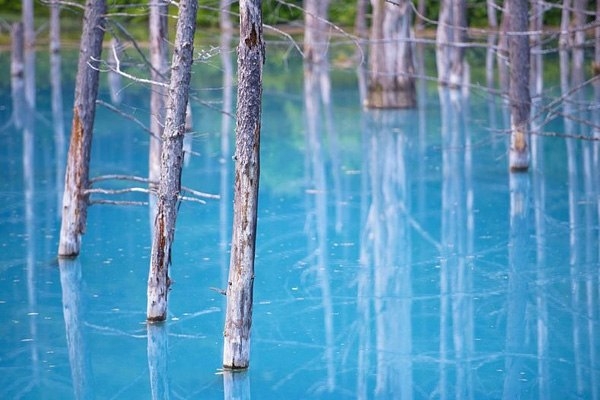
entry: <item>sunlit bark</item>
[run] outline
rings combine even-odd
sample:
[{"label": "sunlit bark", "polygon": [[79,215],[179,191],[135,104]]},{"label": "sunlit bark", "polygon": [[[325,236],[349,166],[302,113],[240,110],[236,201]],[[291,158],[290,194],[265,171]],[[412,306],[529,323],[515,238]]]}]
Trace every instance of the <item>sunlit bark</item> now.
[{"label": "sunlit bark", "polygon": [[182,0],[179,4],[179,13],[172,65],[172,72],[170,81],[165,120],[165,125],[162,137],[161,161],[161,173],[158,191],[157,208],[154,225],[147,296],[147,321],[162,321],[166,319],[167,309],[167,297],[170,285],[169,270],[171,262],[171,253],[175,230],[179,196],[181,188],[181,174],[183,159],[183,140],[185,133],[185,122],[191,76],[191,68],[193,60],[193,45],[196,21],[197,0]]},{"label": "sunlit bark", "polygon": [[223,365],[227,369],[244,369],[249,366],[250,344],[250,332],[252,321],[254,266],[260,166],[260,142],[262,99],[262,71],[265,58],[265,47],[262,30],[262,13],[260,0],[241,0],[240,5],[240,41],[238,47],[238,101],[236,135],[234,198],[234,212],[230,266],[227,290],[227,306],[224,333]]},{"label": "sunlit bark", "polygon": [[62,220],[58,253],[60,257],[74,257],[80,253],[81,237],[84,233],[87,217],[88,194],[86,192],[89,186],[89,167],[99,76],[98,66],[102,49],[102,45],[105,29],[106,0],[87,0],[85,9],[83,29],[81,40],[75,90],[75,100],[70,144],[65,179],[65,189],[62,208]]}]

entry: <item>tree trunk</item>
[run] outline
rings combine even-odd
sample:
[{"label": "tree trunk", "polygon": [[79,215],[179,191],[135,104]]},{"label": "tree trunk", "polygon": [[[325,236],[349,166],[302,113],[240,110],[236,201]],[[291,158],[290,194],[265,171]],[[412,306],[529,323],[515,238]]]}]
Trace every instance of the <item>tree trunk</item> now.
[{"label": "tree trunk", "polygon": [[245,369],[249,366],[250,332],[252,320],[254,265],[260,163],[259,156],[261,122],[262,70],[265,57],[265,48],[263,40],[261,0],[240,0],[240,42],[238,48],[238,102],[236,136],[233,231],[228,286],[226,291],[227,297],[227,305],[224,335],[223,366],[229,369]]},{"label": "tree trunk", "polygon": [[304,40],[304,57],[307,62],[316,64],[327,63],[327,52],[328,44],[326,41],[327,21],[327,12],[329,5],[329,0],[304,0],[305,21]]},{"label": "tree trunk", "polygon": [[[168,3],[164,0],[149,0],[150,11],[149,20],[149,29],[151,76],[152,81],[163,83],[167,82],[167,76],[169,67],[168,62],[167,22],[168,12]],[[149,145],[149,178],[151,190],[156,190],[158,181],[160,177],[161,141],[160,141],[163,131],[165,114],[166,90],[162,85],[153,85],[151,90],[150,105],[150,129],[152,134]]]},{"label": "tree trunk", "polygon": [[59,0],[52,0],[50,7],[50,75],[52,116],[54,131],[55,154],[56,164],[56,174],[57,216],[60,217],[62,201],[62,195],[64,191],[64,182],[65,170],[63,161],[65,158],[65,136],[64,115],[62,91],[60,41],[60,7]]},{"label": "tree trunk", "polygon": [[23,24],[20,22],[14,22],[11,27],[11,86],[12,110],[12,121],[17,129],[21,129],[23,125],[24,115],[26,115],[25,109],[24,86],[24,43]]},{"label": "tree trunk", "polygon": [[166,319],[167,309],[167,296],[170,284],[169,271],[171,260],[171,248],[174,237],[178,203],[178,199],[181,187],[181,173],[183,158],[183,140],[185,132],[186,107],[188,102],[189,88],[193,58],[193,43],[196,25],[197,0],[180,0],[179,5],[179,11],[174,52],[172,62],[172,73],[170,82],[164,131],[162,136],[161,165],[156,214],[154,225],[149,276],[147,292],[147,319],[151,322],[162,321]]},{"label": "tree trunk", "polygon": [[529,134],[530,100],[529,82],[530,66],[530,58],[529,39],[527,35],[528,25],[528,3],[517,0],[508,0],[508,5],[510,10],[509,19],[509,53],[510,75],[509,96],[511,112],[511,133],[509,159],[510,171],[526,171],[529,166]]},{"label": "tree trunk", "polygon": [[35,108],[36,91],[35,82],[35,36],[34,13],[34,9],[33,0],[22,0],[22,16],[24,37],[25,75],[27,75],[25,82],[25,97],[27,105],[31,111]]},{"label": "tree trunk", "polygon": [[366,108],[416,108],[416,93],[414,77],[415,71],[412,58],[411,31],[412,8],[407,0],[392,3],[384,0],[372,0],[373,12],[369,58],[370,72]]},{"label": "tree trunk", "polygon": [[443,0],[441,6],[439,20],[436,36],[436,59],[439,84],[453,88],[460,88],[465,82],[465,75],[466,69],[464,58],[464,49],[462,45],[466,40],[466,4],[465,0]]},{"label": "tree trunk", "polygon": [[89,185],[89,165],[95,113],[95,104],[98,90],[99,72],[98,65],[101,54],[105,27],[106,0],[87,0],[86,4],[76,80],[75,97],[71,137],[65,176],[65,190],[63,198],[62,221],[58,253],[60,257],[76,257],[80,251],[81,235],[84,234],[87,215],[88,195],[86,191]]}]

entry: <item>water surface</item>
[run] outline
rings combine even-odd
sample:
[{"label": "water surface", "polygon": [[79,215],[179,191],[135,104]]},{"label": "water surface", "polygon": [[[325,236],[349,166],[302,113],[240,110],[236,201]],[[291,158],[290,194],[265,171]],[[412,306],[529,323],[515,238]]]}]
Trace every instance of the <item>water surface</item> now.
[{"label": "water surface", "polygon": [[[231,226],[233,121],[219,112],[224,106],[222,84],[218,60],[198,65],[194,76],[193,133],[187,143],[192,152],[183,174],[183,185],[222,196],[202,204],[184,202],[180,207],[174,248],[168,321],[162,326],[145,325],[146,284],[150,250],[150,215],[147,206],[92,205],[79,259],[56,261],[62,176],[68,139],[60,139],[60,123],[69,128],[73,91],[74,63],[63,63],[62,102],[66,111],[62,120],[52,113],[51,85],[38,76],[35,109],[18,122],[7,82],[0,93],[0,170],[0,327],[0,398],[92,398],[105,399],[188,398],[326,398],[557,398],[596,398],[600,397],[599,338],[599,250],[598,146],[596,142],[539,136],[532,141],[534,166],[529,173],[509,175],[507,165],[507,114],[500,101],[475,88],[468,95],[442,90],[425,81],[419,83],[419,106],[416,110],[362,111],[355,71],[333,68],[330,106],[305,85],[298,56],[272,58],[265,68],[261,174],[251,364],[249,372],[230,376],[221,370],[224,297],[212,288],[225,287]],[[90,175],[121,174],[147,176],[148,136],[138,125],[103,107],[98,108]],[[120,109],[148,122],[148,89],[135,84],[121,91]],[[557,119],[543,127],[550,132],[564,132],[574,124]],[[141,183],[97,182],[97,187],[144,187]],[[112,103],[107,79],[102,79],[101,100]],[[147,201],[147,194],[120,195],[119,200]],[[1,73],[8,77],[8,65],[3,61]],[[48,56],[38,52],[38,62]],[[98,195],[92,199],[117,199]]]}]

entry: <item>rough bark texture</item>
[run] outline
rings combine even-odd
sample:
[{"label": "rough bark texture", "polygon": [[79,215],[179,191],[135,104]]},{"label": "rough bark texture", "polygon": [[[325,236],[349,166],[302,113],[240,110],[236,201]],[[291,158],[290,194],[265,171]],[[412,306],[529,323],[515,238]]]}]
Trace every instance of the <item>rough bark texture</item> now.
[{"label": "rough bark texture", "polygon": [[250,334],[252,315],[255,247],[260,164],[259,159],[260,132],[261,128],[262,74],[265,52],[262,29],[261,0],[240,0],[240,42],[238,48],[238,107],[237,111],[233,226],[230,265],[227,291],[227,307],[224,334],[223,366],[228,369],[245,369],[249,366]]},{"label": "rough bark texture", "polygon": [[[164,0],[150,0],[149,31],[151,72],[151,79],[156,82],[167,83],[168,65],[167,19],[168,3]],[[161,148],[160,138],[163,132],[165,114],[166,90],[163,86],[157,85],[153,85],[151,92],[150,105],[150,129],[153,135],[150,137],[149,152],[149,172],[150,188],[155,190],[160,176]]]},{"label": "rough bark texture", "polygon": [[95,113],[95,105],[98,89],[99,74],[98,61],[101,55],[105,21],[106,5],[106,0],[87,0],[86,4],[76,80],[75,97],[71,137],[65,176],[65,189],[63,198],[62,221],[58,253],[60,257],[73,257],[78,255],[80,250],[81,236],[85,230],[88,200],[88,195],[86,191],[89,185],[89,162]]},{"label": "rough bark texture", "polygon": [[412,9],[407,0],[401,0],[397,2],[388,2],[384,0],[372,0],[373,12],[373,19],[371,31],[371,43],[369,53],[369,65],[370,69],[366,107],[371,108],[416,108],[416,92],[414,75],[415,71],[412,54],[412,46],[410,40],[411,32]]},{"label": "rough bark texture", "polygon": [[465,67],[464,54],[464,49],[461,45],[466,41],[466,4],[465,0],[445,0],[441,2],[439,22],[436,35],[436,59],[439,83],[452,88],[459,88],[464,82]]},{"label": "rough bark texture", "polygon": [[193,58],[193,44],[196,22],[197,0],[181,0],[179,4],[179,12],[174,52],[172,62],[172,73],[168,92],[167,109],[162,140],[161,168],[158,192],[157,206],[152,243],[151,258],[147,292],[147,319],[152,322],[165,320],[167,312],[167,296],[170,284],[169,271],[171,260],[171,248],[174,237],[178,203],[178,198],[181,187],[181,172],[183,160],[183,140],[185,132],[186,107],[188,102],[189,88]]},{"label": "rough bark texture", "polygon": [[526,33],[528,29],[528,3],[517,0],[509,0],[509,44],[510,78],[509,94],[511,113],[511,133],[509,163],[511,171],[526,171],[529,166],[529,122],[531,102],[529,85],[530,63],[529,39]]}]

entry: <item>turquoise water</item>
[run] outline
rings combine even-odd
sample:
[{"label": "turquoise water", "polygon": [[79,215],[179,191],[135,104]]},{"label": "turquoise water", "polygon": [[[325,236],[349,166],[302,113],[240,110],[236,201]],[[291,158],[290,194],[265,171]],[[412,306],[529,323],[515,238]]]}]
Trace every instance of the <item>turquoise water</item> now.
[{"label": "turquoise water", "polygon": [[[178,218],[171,273],[174,283],[169,299],[169,318],[164,325],[148,327],[145,323],[146,288],[150,248],[150,218],[147,206],[92,205],[79,259],[57,262],[60,189],[66,144],[56,141],[49,86],[44,76],[37,78],[36,112],[28,114],[21,129],[11,122],[13,107],[7,82],[0,93],[0,169],[0,398],[50,399],[245,398],[263,399],[418,398],[571,398],[592,399],[600,397],[600,319],[598,145],[594,142],[537,136],[532,144],[536,166],[527,174],[509,175],[507,165],[506,114],[498,100],[491,102],[481,89],[473,89],[468,96],[438,91],[436,85],[421,81],[417,111],[362,111],[354,70],[332,70],[331,108],[315,102],[316,115],[305,112],[301,65],[293,58],[270,60],[265,69],[261,177],[251,362],[248,372],[231,376],[220,370],[225,298],[212,288],[225,287],[230,233],[233,123],[229,120],[229,145],[222,151],[221,79],[212,63],[198,65],[195,76],[194,131],[189,144],[193,153],[183,173],[183,185],[222,197],[202,204],[183,202]],[[90,175],[114,174],[147,175],[148,136],[136,125],[102,106],[98,110]],[[121,108],[147,124],[148,90],[134,84],[121,91]],[[73,88],[73,63],[63,63],[64,125],[69,128]],[[543,128],[551,132],[563,132],[573,127],[558,118]],[[119,196],[121,200],[147,201],[147,195],[136,193]],[[123,187],[129,185],[122,181],[98,183],[98,187]],[[100,99],[111,102],[105,79]],[[9,76],[6,62],[1,73]]]}]

